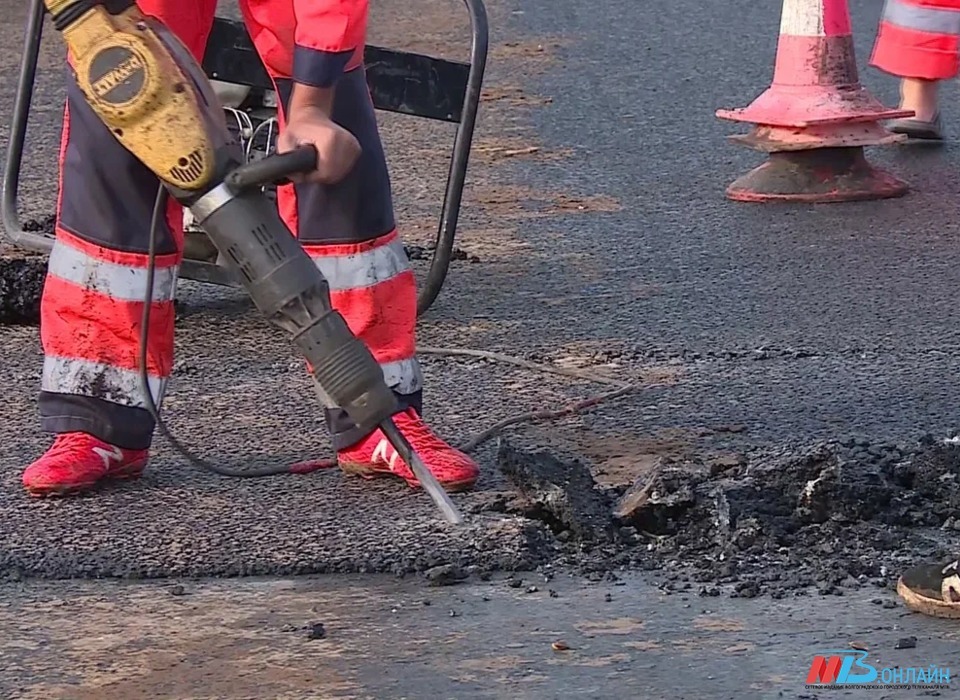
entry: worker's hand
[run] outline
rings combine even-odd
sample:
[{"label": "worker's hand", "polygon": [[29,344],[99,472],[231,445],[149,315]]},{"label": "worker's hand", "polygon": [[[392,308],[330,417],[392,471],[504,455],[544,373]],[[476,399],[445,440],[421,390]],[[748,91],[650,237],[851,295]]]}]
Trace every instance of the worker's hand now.
[{"label": "worker's hand", "polygon": [[321,108],[309,106],[302,106],[292,111],[285,128],[278,138],[278,153],[285,153],[304,145],[312,145],[317,149],[318,157],[317,170],[303,175],[292,175],[289,179],[295,182],[314,182],[324,184],[335,184],[344,178],[353,168],[361,153],[360,143],[350,132],[329,119]]}]

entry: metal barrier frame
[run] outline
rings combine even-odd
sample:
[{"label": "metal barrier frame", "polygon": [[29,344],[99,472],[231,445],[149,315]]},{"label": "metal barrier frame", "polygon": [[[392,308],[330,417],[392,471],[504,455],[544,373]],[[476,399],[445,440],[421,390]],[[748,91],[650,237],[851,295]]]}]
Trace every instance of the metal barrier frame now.
[{"label": "metal barrier frame", "polygon": [[[371,46],[365,48],[365,65],[372,98],[376,109],[458,124],[454,140],[435,248],[428,272],[418,294],[418,315],[425,313],[437,298],[446,278],[453,250],[489,45],[488,20],[483,0],[463,0],[471,21],[470,62],[465,63]],[[2,218],[7,237],[19,248],[48,254],[55,242],[52,236],[24,230],[18,209],[20,176],[46,10],[43,0],[31,0],[2,185]],[[242,22],[216,18],[202,65],[209,78],[262,90],[274,89]],[[180,274],[184,278],[221,285],[238,286],[227,268],[221,264],[184,259]]]}]

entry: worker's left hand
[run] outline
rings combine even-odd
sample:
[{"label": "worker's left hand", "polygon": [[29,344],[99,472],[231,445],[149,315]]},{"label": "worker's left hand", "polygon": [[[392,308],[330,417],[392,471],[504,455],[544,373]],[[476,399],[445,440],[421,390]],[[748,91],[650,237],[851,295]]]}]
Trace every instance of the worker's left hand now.
[{"label": "worker's left hand", "polygon": [[302,175],[289,177],[293,182],[314,182],[324,184],[334,184],[342,180],[353,168],[361,153],[361,147],[357,139],[347,130],[335,123],[318,107],[302,106],[290,114],[289,119],[278,138],[278,153],[285,153],[304,145],[313,145],[318,151],[318,162],[316,171]]}]

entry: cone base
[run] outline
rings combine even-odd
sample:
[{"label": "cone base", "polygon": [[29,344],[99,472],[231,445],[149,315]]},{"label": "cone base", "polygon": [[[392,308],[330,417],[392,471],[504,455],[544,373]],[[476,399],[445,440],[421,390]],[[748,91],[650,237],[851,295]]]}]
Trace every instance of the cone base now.
[{"label": "cone base", "polygon": [[843,123],[872,122],[911,117],[915,115],[914,111],[886,107],[861,87],[855,86],[848,90],[839,90],[833,87],[795,88],[780,86],[772,86],[747,107],[729,110],[720,109],[715,112],[717,117],[724,120],[773,126],[801,128],[819,125]]},{"label": "cone base", "polygon": [[892,175],[871,165],[865,158],[862,147],[849,148],[833,148],[772,153],[766,162],[738,179],[727,188],[726,195],[731,200],[745,202],[785,201],[790,202],[821,203],[861,201],[900,197],[908,192],[910,186]]},{"label": "cone base", "polygon": [[769,153],[776,152],[843,148],[886,145],[904,142],[908,139],[905,134],[894,134],[878,123],[854,123],[850,124],[834,124],[797,128],[774,127],[761,125],[756,127],[747,135],[736,135],[727,137],[732,141],[756,150]]}]

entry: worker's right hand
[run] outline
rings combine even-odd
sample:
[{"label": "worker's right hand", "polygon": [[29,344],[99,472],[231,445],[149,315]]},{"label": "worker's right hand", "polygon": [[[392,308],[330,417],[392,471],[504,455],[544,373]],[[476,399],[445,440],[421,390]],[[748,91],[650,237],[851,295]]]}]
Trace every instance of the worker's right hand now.
[{"label": "worker's right hand", "polygon": [[290,176],[290,180],[297,182],[312,182],[330,185],[338,182],[348,175],[355,165],[362,151],[359,141],[349,131],[332,121],[320,107],[304,106],[291,111],[284,130],[278,136],[278,153],[285,153],[305,145],[314,145],[318,154],[317,169],[307,174]]}]

